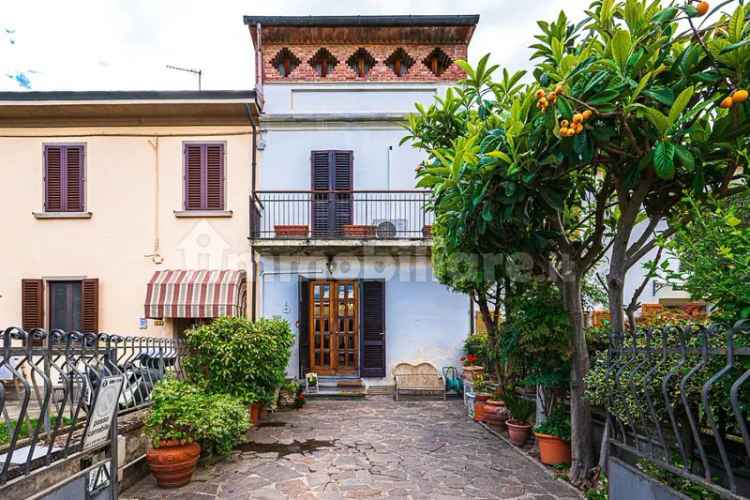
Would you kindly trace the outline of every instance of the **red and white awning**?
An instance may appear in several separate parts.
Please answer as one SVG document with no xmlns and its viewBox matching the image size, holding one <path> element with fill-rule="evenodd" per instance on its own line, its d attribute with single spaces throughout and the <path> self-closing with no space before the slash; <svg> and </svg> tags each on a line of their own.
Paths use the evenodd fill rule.
<svg viewBox="0 0 750 500">
<path fill-rule="evenodd" d="M 145 306 L 145 317 L 157 319 L 166 318 L 211 318 L 221 316 L 244 316 L 246 301 L 246 272 L 242 270 L 166 270 L 155 272 L 148 283 Z"/>
</svg>

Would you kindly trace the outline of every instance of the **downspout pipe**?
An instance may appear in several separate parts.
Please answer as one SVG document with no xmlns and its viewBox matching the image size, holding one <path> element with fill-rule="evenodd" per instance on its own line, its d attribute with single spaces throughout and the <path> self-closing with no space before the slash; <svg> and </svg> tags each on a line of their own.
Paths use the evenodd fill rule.
<svg viewBox="0 0 750 500">
<path fill-rule="evenodd" d="M 251 199 L 248 206 L 251 207 L 254 202 L 254 197 L 256 189 L 257 152 L 257 137 L 256 139 L 257 130 L 256 121 L 253 115 L 251 105 L 246 103 L 245 109 L 252 128 L 251 165 Z M 251 298 L 251 320 L 256 322 L 257 316 L 257 284 L 258 278 L 256 258 L 256 254 L 254 246 L 251 241 L 250 255 L 252 279 Z M 248 215 L 252 218 L 252 213 Z"/>
</svg>

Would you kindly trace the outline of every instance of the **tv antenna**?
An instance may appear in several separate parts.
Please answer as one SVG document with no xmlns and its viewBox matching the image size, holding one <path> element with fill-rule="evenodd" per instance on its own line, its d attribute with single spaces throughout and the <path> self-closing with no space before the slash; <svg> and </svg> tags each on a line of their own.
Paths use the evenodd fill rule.
<svg viewBox="0 0 750 500">
<path fill-rule="evenodd" d="M 197 76 L 198 80 L 198 91 L 202 90 L 201 86 L 202 80 L 202 70 L 198 69 L 187 68 L 170 65 L 166 65 L 166 68 L 174 70 L 179 71 L 190 73 Z"/>
</svg>

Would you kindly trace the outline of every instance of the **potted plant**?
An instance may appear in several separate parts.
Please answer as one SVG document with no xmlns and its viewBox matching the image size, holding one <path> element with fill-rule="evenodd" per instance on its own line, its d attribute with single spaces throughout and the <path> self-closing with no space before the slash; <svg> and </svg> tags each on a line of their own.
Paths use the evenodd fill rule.
<svg viewBox="0 0 750 500">
<path fill-rule="evenodd" d="M 570 440 L 571 430 L 569 417 L 564 413 L 560 407 L 557 407 L 546 419 L 545 421 L 534 428 L 534 432 L 539 448 L 541 462 L 548 465 L 569 464 L 571 461 L 571 455 Z"/>
<path fill-rule="evenodd" d="M 491 396 L 489 383 L 482 374 L 480 374 L 475 377 L 473 384 L 475 405 L 474 418 L 475 422 L 484 421 L 486 417 L 485 410 L 485 402 L 489 400 Z"/>
<path fill-rule="evenodd" d="M 153 403 L 149 414 L 145 421 L 145 433 L 153 446 L 147 452 L 147 462 L 160 487 L 178 487 L 189 483 L 202 450 L 197 440 L 201 423 L 201 394 L 196 387 L 169 376 L 155 386 L 151 396 Z"/>
<path fill-rule="evenodd" d="M 530 401 L 514 394 L 508 394 L 505 398 L 506 405 L 510 413 L 511 417 L 506 423 L 510 441 L 517 446 L 523 446 L 526 442 L 530 434 L 531 428 L 530 420 L 534 413 L 536 407 L 535 402 Z"/>
<path fill-rule="evenodd" d="M 280 319 L 261 319 L 255 322 L 241 317 L 219 317 L 210 323 L 188 330 L 185 334 L 190 351 L 182 364 L 191 379 L 203 387 L 208 394 L 228 393 L 244 401 L 249 418 L 256 424 L 261 419 L 264 407 L 272 406 L 277 401 L 277 391 L 283 384 L 293 342 L 293 337 L 288 322 Z"/>
</svg>

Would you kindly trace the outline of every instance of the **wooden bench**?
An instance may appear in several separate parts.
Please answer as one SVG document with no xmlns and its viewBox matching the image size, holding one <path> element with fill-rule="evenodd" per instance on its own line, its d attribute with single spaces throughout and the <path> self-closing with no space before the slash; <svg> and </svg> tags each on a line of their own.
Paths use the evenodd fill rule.
<svg viewBox="0 0 750 500">
<path fill-rule="evenodd" d="M 427 362 L 416 365 L 408 363 L 399 363 L 393 370 L 393 375 L 395 384 L 394 393 L 394 399 L 399 400 L 400 393 L 441 395 L 445 399 L 446 397 L 445 384 L 442 377 L 434 366 Z"/>
</svg>

